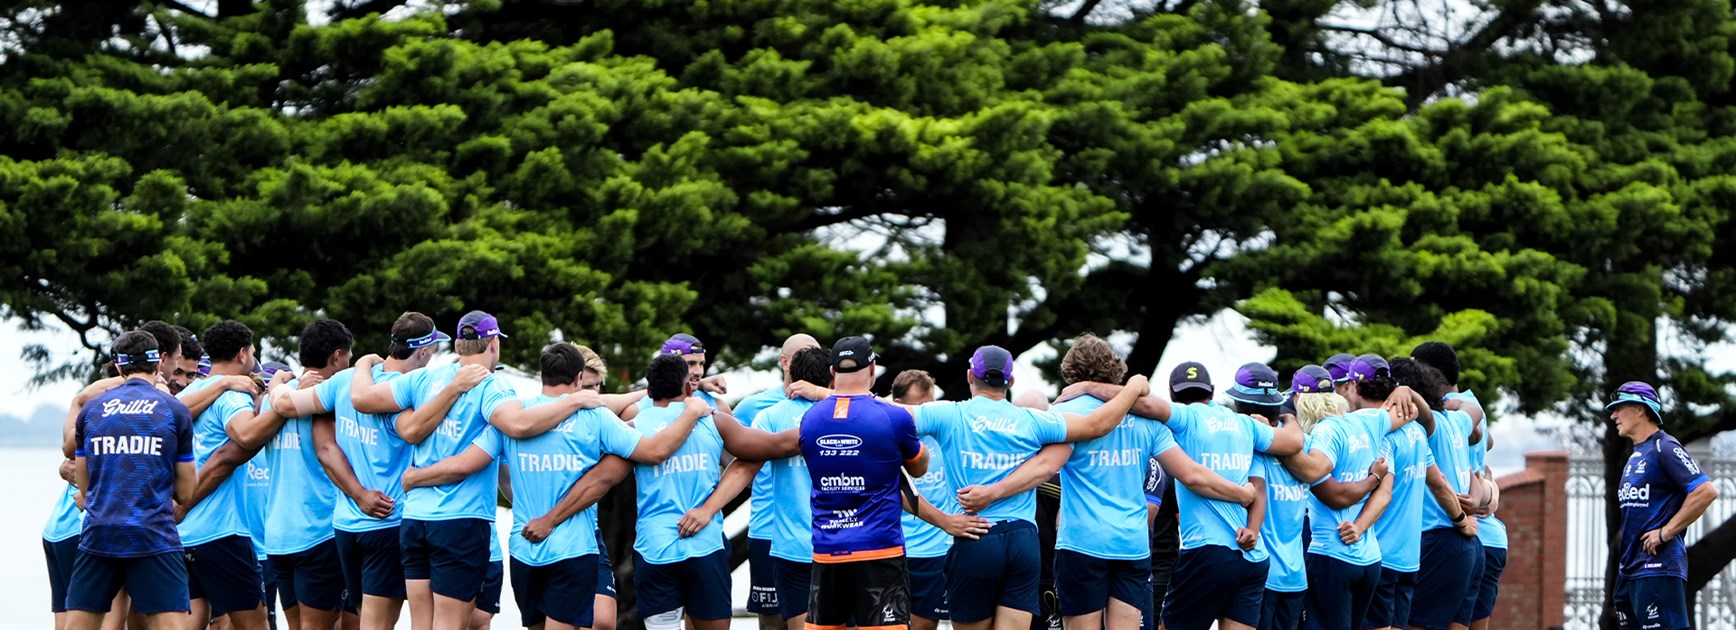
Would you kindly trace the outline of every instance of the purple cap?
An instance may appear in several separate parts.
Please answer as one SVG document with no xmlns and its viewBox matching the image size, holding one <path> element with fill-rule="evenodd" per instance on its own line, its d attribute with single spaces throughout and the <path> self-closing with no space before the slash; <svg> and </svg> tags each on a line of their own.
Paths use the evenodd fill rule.
<svg viewBox="0 0 1736 630">
<path fill-rule="evenodd" d="M 264 379 L 270 380 L 277 372 L 291 370 L 289 365 L 279 362 L 272 362 L 256 363 L 256 366 Z"/>
<path fill-rule="evenodd" d="M 1365 354 L 1357 357 L 1349 363 L 1347 370 L 1347 380 L 1359 382 L 1369 381 L 1379 377 L 1390 377 L 1390 367 L 1387 361 L 1378 355 L 1372 354 Z"/>
<path fill-rule="evenodd" d="M 1310 364 L 1303 367 L 1293 374 L 1291 392 L 1295 394 L 1333 392 L 1335 383 L 1332 374 L 1325 368 L 1318 365 Z"/>
<path fill-rule="evenodd" d="M 459 322 L 457 338 L 462 339 L 474 340 L 494 337 L 509 338 L 501 329 L 497 319 L 484 311 L 474 310 L 463 316 Z M 467 334 L 466 329 L 471 330 Z"/>
<path fill-rule="evenodd" d="M 1643 405 L 1658 423 L 1662 425 L 1661 408 L 1661 401 L 1655 389 L 1647 383 L 1636 381 L 1630 381 L 1619 386 L 1612 400 L 1604 408 L 1609 411 L 1619 405 L 1631 403 Z"/>
<path fill-rule="evenodd" d="M 1346 353 L 1339 353 L 1330 357 L 1324 362 L 1323 367 L 1330 375 L 1335 382 L 1344 382 L 1349 380 L 1349 367 L 1356 357 Z"/>
<path fill-rule="evenodd" d="M 1287 397 L 1279 387 L 1277 373 L 1264 363 L 1252 362 L 1243 365 L 1238 369 L 1234 378 L 1234 384 L 1227 393 L 1232 400 L 1257 405 L 1280 405 Z"/>
<path fill-rule="evenodd" d="M 659 354 L 673 354 L 677 355 L 698 354 L 705 354 L 705 348 L 699 340 L 691 335 L 684 333 L 679 333 L 666 340 L 659 350 Z"/>
<path fill-rule="evenodd" d="M 993 387 L 1004 387 L 1012 380 L 1013 364 L 1013 357 L 1009 352 L 999 346 L 989 345 L 978 348 L 971 358 L 970 363 L 971 374 L 985 383 Z"/>
<path fill-rule="evenodd" d="M 203 354 L 198 361 L 198 372 L 200 376 L 209 376 L 212 370 L 212 365 L 210 357 L 208 354 Z"/>
</svg>

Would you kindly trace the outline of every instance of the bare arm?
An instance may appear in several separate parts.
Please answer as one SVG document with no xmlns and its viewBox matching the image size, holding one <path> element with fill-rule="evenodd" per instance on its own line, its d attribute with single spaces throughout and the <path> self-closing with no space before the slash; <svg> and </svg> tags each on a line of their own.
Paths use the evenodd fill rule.
<svg viewBox="0 0 1736 630">
<path fill-rule="evenodd" d="M 1710 504 L 1718 498 L 1718 491 L 1710 481 L 1703 483 L 1688 494 L 1679 510 L 1661 529 L 1663 541 L 1680 535 L 1685 532 L 1686 528 L 1701 517 Z"/>
<path fill-rule="evenodd" d="M 194 462 L 177 462 L 175 466 L 174 501 L 178 504 L 187 504 L 192 503 L 197 483 L 198 474 Z M 177 523 L 184 516 L 183 512 L 177 511 Z"/>
<path fill-rule="evenodd" d="M 975 540 L 988 531 L 989 523 L 984 519 L 973 514 L 946 514 L 940 510 L 914 491 L 901 492 L 903 510 L 955 537 L 962 537 Z"/>
<path fill-rule="evenodd" d="M 1077 382 L 1066 387 L 1055 402 L 1060 402 L 1084 395 L 1089 395 L 1102 400 L 1108 401 L 1118 396 L 1125 386 L 1093 382 Z M 1170 402 L 1151 392 L 1138 398 L 1129 409 L 1132 414 L 1160 421 L 1167 421 L 1170 416 Z"/>
<path fill-rule="evenodd" d="M 1430 466 L 1426 474 L 1426 484 L 1431 495 L 1437 504 L 1446 512 L 1460 533 L 1469 536 L 1476 536 L 1477 519 L 1469 518 L 1459 502 L 1456 494 L 1448 481 L 1437 466 Z"/>
<path fill-rule="evenodd" d="M 1373 471 L 1367 476 L 1355 482 L 1340 482 L 1329 474 L 1322 481 L 1311 488 L 1312 493 L 1325 504 L 1335 509 L 1343 509 L 1352 506 L 1376 490 L 1386 476 L 1384 468 L 1378 473 Z M 1382 459 L 1377 461 L 1376 466 L 1384 466 L 1386 460 Z"/>
<path fill-rule="evenodd" d="M 1144 376 L 1136 374 L 1116 396 L 1087 415 L 1061 414 L 1066 423 L 1066 441 L 1073 442 L 1093 439 L 1106 435 L 1125 419 L 1133 404 L 1148 392 L 1148 382 Z M 1166 409 L 1163 417 L 1168 417 Z"/>
<path fill-rule="evenodd" d="M 312 424 L 312 435 L 317 457 L 328 478 L 366 514 L 377 519 L 389 517 L 394 508 L 395 501 L 383 492 L 364 487 L 355 474 L 352 464 L 337 442 L 335 434 L 335 420 L 333 416 L 323 414 L 314 416 Z"/>
<path fill-rule="evenodd" d="M 430 466 L 421 468 L 412 467 L 406 470 L 403 477 L 403 485 L 406 490 L 417 487 L 426 487 L 446 485 L 458 482 L 481 470 L 494 460 L 493 456 L 478 446 L 472 445 L 460 453 L 441 460 Z"/>
<path fill-rule="evenodd" d="M 256 413 L 244 412 L 234 417 L 224 428 L 230 440 L 243 446 L 257 451 L 280 431 L 287 420 L 275 407 L 267 407 Z"/>
<path fill-rule="evenodd" d="M 799 429 L 791 429 L 774 434 L 758 429 L 743 426 L 729 414 L 721 412 L 713 412 L 712 417 L 727 450 L 739 458 L 761 461 L 785 458 L 800 454 Z"/>
<path fill-rule="evenodd" d="M 574 515 L 601 500 L 609 490 L 626 478 L 632 469 L 632 463 L 625 459 L 612 455 L 605 455 L 600 461 L 576 481 L 549 513 L 528 520 L 520 534 L 535 544 L 545 540 L 552 530 L 568 520 Z"/>
<path fill-rule="evenodd" d="M 83 405 L 75 402 L 69 411 L 63 423 L 63 457 L 69 460 L 74 459 L 79 445 L 76 433 L 77 420 L 82 410 Z"/>
<path fill-rule="evenodd" d="M 479 365 L 469 365 L 460 369 L 456 377 L 431 399 L 424 402 L 414 409 L 399 415 L 395 423 L 396 431 L 408 444 L 419 444 L 435 431 L 444 420 L 451 407 L 459 397 L 473 388 L 489 375 L 487 369 Z M 352 384 L 352 402 L 359 411 L 368 412 L 361 407 L 358 398 L 364 375 L 359 369 Z M 389 386 L 385 395 L 390 396 Z M 391 407 L 397 407 L 395 399 Z"/>
<path fill-rule="evenodd" d="M 1298 422 L 1286 422 L 1275 427 L 1273 440 L 1263 452 L 1269 455 L 1278 456 L 1285 456 L 1300 453 L 1304 445 L 1305 437 Z"/>
<path fill-rule="evenodd" d="M 231 440 L 226 442 L 214 452 L 198 470 L 198 478 L 191 501 L 181 504 L 185 508 L 178 513 L 178 518 L 200 502 L 231 476 L 236 469 L 244 465 L 258 453 L 259 447 L 249 448 Z"/>
<path fill-rule="evenodd" d="M 604 406 L 619 417 L 623 417 L 628 408 L 636 406 L 647 394 L 648 390 L 641 390 L 620 394 L 602 394 L 601 398 Z"/>
<path fill-rule="evenodd" d="M 89 472 L 87 459 L 83 457 L 76 457 L 74 461 L 74 470 L 75 484 L 78 489 L 77 495 L 78 499 L 76 503 L 81 510 L 86 509 L 85 494 L 89 486 Z"/>
<path fill-rule="evenodd" d="M 957 490 L 958 499 L 967 512 L 979 512 L 1002 499 L 1032 490 L 1053 477 L 1072 455 L 1073 447 L 1070 443 L 1048 444 L 999 481 L 988 485 L 972 485 Z"/>
<path fill-rule="evenodd" d="M 527 408 L 517 400 L 510 401 L 499 406 L 490 416 L 489 422 L 508 438 L 526 439 L 540 435 L 554 428 L 580 409 L 604 406 L 600 395 L 590 391 L 582 391 L 564 396 L 550 403 Z"/>
<path fill-rule="evenodd" d="M 925 475 L 927 471 L 929 462 L 930 454 L 926 448 L 922 448 L 916 457 L 903 463 L 904 470 L 912 477 L 920 477 Z"/>
<path fill-rule="evenodd" d="M 1239 486 L 1216 472 L 1194 461 L 1182 449 L 1173 448 L 1157 456 L 1159 463 L 1172 479 L 1181 483 L 1200 496 L 1247 506 L 1255 500 L 1256 493 L 1252 486 Z"/>
<path fill-rule="evenodd" d="M 1305 483 L 1311 483 L 1329 475 L 1333 468 L 1333 462 L 1318 450 L 1309 450 L 1290 456 L 1279 457 L 1279 461 L 1292 476 Z"/>
<path fill-rule="evenodd" d="M 1245 550 L 1251 550 L 1256 546 L 1267 508 L 1267 499 L 1266 482 L 1263 477 L 1252 476 L 1249 482 L 1256 492 L 1255 498 L 1247 507 L 1247 519 L 1245 527 L 1239 529 L 1236 533 L 1238 545 Z"/>
<path fill-rule="evenodd" d="M 251 376 L 241 375 L 207 377 L 221 379 L 220 383 L 197 390 L 180 399 L 188 408 L 192 417 L 196 418 L 205 412 L 226 391 L 239 391 L 256 397 L 260 392 L 259 384 Z M 288 377 L 287 372 L 281 381 L 274 376 L 274 382 L 286 382 Z"/>
<path fill-rule="evenodd" d="M 756 465 L 747 466 L 745 461 L 738 458 L 725 469 L 718 484 L 707 499 L 699 506 L 685 513 L 678 521 L 678 534 L 682 537 L 689 537 L 701 532 L 724 507 L 750 485 L 760 466 Z"/>
<path fill-rule="evenodd" d="M 1390 475 L 1380 478 L 1379 484 L 1355 519 L 1351 522 L 1338 524 L 1338 531 L 1342 542 L 1346 544 L 1354 544 L 1363 538 L 1366 533 L 1382 516 L 1389 505 L 1394 481 Z"/>
</svg>

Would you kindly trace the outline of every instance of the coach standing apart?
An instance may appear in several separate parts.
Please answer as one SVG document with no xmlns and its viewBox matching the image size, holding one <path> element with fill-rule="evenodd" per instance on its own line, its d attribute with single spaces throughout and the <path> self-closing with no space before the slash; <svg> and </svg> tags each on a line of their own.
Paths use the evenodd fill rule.
<svg viewBox="0 0 1736 630">
<path fill-rule="evenodd" d="M 1651 386 L 1638 381 L 1621 384 L 1607 408 L 1619 434 L 1636 445 L 1625 467 L 1617 497 L 1622 516 L 1621 529 L 1622 556 L 1615 593 L 1616 611 L 1625 629 L 1682 630 L 1691 627 L 1685 597 L 1687 562 L 1682 534 L 1717 497 L 1717 490 L 1679 442 L 1661 429 L 1661 405 L 1657 394 Z"/>
</svg>

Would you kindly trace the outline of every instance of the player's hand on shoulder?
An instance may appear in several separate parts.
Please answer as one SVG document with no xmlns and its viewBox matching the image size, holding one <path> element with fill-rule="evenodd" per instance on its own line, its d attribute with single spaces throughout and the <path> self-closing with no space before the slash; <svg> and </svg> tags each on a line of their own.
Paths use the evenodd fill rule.
<svg viewBox="0 0 1736 630">
<path fill-rule="evenodd" d="M 482 365 L 472 364 L 464 366 L 459 370 L 452 383 L 461 393 L 470 391 L 488 377 L 493 372 Z"/>
</svg>

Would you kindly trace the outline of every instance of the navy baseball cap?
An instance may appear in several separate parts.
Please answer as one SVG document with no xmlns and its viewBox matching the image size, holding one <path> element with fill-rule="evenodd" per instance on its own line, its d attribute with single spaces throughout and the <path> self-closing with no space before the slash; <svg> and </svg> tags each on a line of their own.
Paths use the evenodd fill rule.
<svg viewBox="0 0 1736 630">
<path fill-rule="evenodd" d="M 684 333 L 678 333 L 665 341 L 659 350 L 659 354 L 674 354 L 678 355 L 695 354 L 705 354 L 705 349 L 702 343 L 694 336 Z"/>
<path fill-rule="evenodd" d="M 1209 373 L 1202 363 L 1189 361 L 1176 366 L 1172 371 L 1169 380 L 1171 392 L 1177 392 L 1189 389 L 1202 389 L 1208 392 L 1215 391 Z"/>
<path fill-rule="evenodd" d="M 1330 372 L 1320 365 L 1310 364 L 1301 368 L 1293 374 L 1291 390 L 1292 394 L 1319 393 L 1334 392 L 1335 382 Z"/>
<path fill-rule="evenodd" d="M 482 339 L 494 337 L 509 338 L 501 329 L 497 319 L 490 314 L 474 309 L 462 317 L 459 323 L 457 338 L 471 340 Z M 467 334 L 466 329 L 471 330 Z"/>
<path fill-rule="evenodd" d="M 1390 365 L 1383 357 L 1373 354 L 1365 354 L 1357 357 L 1349 363 L 1347 379 L 1352 381 L 1361 382 L 1369 381 L 1379 377 L 1390 377 Z"/>
<path fill-rule="evenodd" d="M 1647 383 L 1636 381 L 1631 381 L 1621 385 L 1616 391 L 1613 399 L 1605 406 L 1605 410 L 1610 410 L 1621 404 L 1639 404 L 1645 407 L 1659 424 L 1662 424 L 1660 399 L 1655 389 Z"/>
<path fill-rule="evenodd" d="M 840 338 L 832 347 L 832 363 L 834 371 L 838 373 L 853 373 L 866 368 L 877 361 L 878 357 L 866 337 L 856 336 Z"/>
<path fill-rule="evenodd" d="M 999 346 L 987 345 L 977 349 L 970 360 L 970 366 L 971 374 L 988 385 L 995 387 L 1004 387 L 1012 380 L 1013 364 L 1013 357 L 1009 352 Z"/>
<path fill-rule="evenodd" d="M 1350 380 L 1349 375 L 1349 365 L 1357 358 L 1347 353 L 1339 353 L 1330 357 L 1323 363 L 1323 367 L 1330 375 L 1335 382 L 1344 382 Z"/>
<path fill-rule="evenodd" d="M 1234 383 L 1227 393 L 1232 400 L 1257 405 L 1278 405 L 1283 403 L 1288 396 L 1280 389 L 1276 372 L 1263 363 L 1252 362 L 1243 365 L 1238 369 L 1234 378 Z"/>
</svg>

